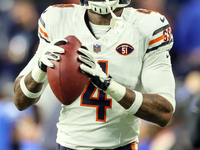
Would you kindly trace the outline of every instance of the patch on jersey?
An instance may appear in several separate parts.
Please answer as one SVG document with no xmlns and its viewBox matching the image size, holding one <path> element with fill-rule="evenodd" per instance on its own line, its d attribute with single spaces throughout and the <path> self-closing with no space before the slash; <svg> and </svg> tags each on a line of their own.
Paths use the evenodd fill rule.
<svg viewBox="0 0 200 150">
<path fill-rule="evenodd" d="M 101 51 L 101 46 L 97 44 L 94 44 L 93 47 L 93 51 L 97 53 Z"/>
<path fill-rule="evenodd" d="M 116 47 L 116 51 L 120 54 L 123 55 L 127 55 L 131 54 L 134 50 L 133 46 L 129 44 L 125 43 L 124 43 L 120 44 L 120 45 Z"/>
</svg>

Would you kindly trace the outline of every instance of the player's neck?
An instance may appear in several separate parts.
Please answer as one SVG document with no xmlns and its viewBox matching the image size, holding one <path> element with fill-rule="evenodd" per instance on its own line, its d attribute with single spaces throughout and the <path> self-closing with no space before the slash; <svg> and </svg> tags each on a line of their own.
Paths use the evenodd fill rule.
<svg viewBox="0 0 200 150">
<path fill-rule="evenodd" d="M 90 22 L 97 25 L 110 25 L 110 21 L 112 17 L 111 14 L 102 15 L 98 14 L 91 10 L 86 11 L 88 12 L 88 17 Z M 117 8 L 114 12 L 116 16 L 121 16 L 122 12 L 123 12 L 123 8 Z"/>
</svg>

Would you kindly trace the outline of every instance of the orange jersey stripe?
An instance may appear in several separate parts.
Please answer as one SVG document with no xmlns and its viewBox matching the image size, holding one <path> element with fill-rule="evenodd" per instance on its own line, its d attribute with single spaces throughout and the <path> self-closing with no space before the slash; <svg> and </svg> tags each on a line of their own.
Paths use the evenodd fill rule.
<svg viewBox="0 0 200 150">
<path fill-rule="evenodd" d="M 48 38 L 48 34 L 45 32 L 38 26 L 40 31 L 44 36 Z"/>
<path fill-rule="evenodd" d="M 136 150 L 135 147 L 135 143 L 134 141 L 131 145 L 132 150 Z"/>
<path fill-rule="evenodd" d="M 138 150 L 138 143 L 133 142 L 132 144 L 131 142 L 131 149 L 134 150 Z"/>
<path fill-rule="evenodd" d="M 155 43 L 164 39 L 164 35 L 161 36 L 155 39 L 150 41 L 149 44 L 150 45 Z"/>
</svg>

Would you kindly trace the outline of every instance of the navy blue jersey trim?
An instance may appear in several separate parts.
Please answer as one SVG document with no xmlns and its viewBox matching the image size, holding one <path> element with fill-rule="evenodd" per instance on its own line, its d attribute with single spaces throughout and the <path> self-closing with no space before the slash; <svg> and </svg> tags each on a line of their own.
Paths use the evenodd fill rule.
<svg viewBox="0 0 200 150">
<path fill-rule="evenodd" d="M 165 29 L 169 28 L 171 26 L 168 24 L 154 31 L 153 36 L 161 32 Z"/>
<path fill-rule="evenodd" d="M 41 16 L 39 20 L 44 28 L 46 27 L 44 20 L 43 20 Z"/>
<path fill-rule="evenodd" d="M 44 40 L 48 43 L 50 43 L 50 41 L 49 41 L 43 37 L 42 36 L 39 32 L 39 34 L 40 38 Z"/>
<path fill-rule="evenodd" d="M 160 47 L 164 46 L 173 42 L 173 39 L 167 42 L 164 42 L 161 44 L 157 46 L 150 49 L 147 49 L 146 53 L 148 53 L 152 51 L 156 50 Z"/>
</svg>

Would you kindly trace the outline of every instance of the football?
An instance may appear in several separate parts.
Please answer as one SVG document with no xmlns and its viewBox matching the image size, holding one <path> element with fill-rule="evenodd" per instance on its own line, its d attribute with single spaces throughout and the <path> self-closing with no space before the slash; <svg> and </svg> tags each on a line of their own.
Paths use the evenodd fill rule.
<svg viewBox="0 0 200 150">
<path fill-rule="evenodd" d="M 74 36 L 69 36 L 65 38 L 68 42 L 63 42 L 57 43 L 55 44 L 65 49 L 65 53 L 63 54 L 57 54 L 61 57 L 59 61 L 52 61 L 54 64 L 54 68 L 47 67 L 47 75 L 50 86 L 55 95 L 61 103 L 65 105 L 69 105 L 72 103 L 80 96 L 88 82 L 88 76 L 82 73 L 80 68 L 79 67 L 81 63 L 78 58 L 79 54 L 78 50 L 81 46 L 81 42 Z"/>
</svg>

